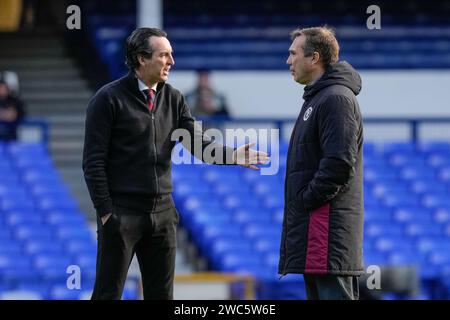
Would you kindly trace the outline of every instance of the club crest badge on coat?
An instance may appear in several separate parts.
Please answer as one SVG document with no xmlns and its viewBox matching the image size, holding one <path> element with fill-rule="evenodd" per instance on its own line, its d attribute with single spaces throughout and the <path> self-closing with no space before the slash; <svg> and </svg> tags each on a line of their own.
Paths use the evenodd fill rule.
<svg viewBox="0 0 450 320">
<path fill-rule="evenodd" d="M 310 106 L 306 111 L 303 117 L 303 121 L 307 121 L 311 114 L 313 110 L 312 106 L 311 108 Z"/>
</svg>

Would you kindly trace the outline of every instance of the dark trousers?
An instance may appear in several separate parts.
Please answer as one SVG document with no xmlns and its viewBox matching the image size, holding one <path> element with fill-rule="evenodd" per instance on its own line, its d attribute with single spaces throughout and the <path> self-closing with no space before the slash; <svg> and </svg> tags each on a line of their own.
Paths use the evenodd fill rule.
<svg viewBox="0 0 450 320">
<path fill-rule="evenodd" d="M 358 277 L 354 276 L 319 275 L 304 275 L 305 285 L 307 297 L 308 300 L 359 300 L 359 294 Z"/>
<path fill-rule="evenodd" d="M 176 242 L 176 228 L 179 220 L 178 213 L 174 207 L 157 213 L 147 214 L 126 208 L 114 206 L 112 215 L 103 226 L 99 217 L 97 220 L 98 246 L 96 270 L 96 276 L 92 300 L 116 300 L 121 299 L 125 282 L 130 264 L 135 253 L 136 255 L 142 276 L 143 292 L 144 299 L 150 299 L 169 300 L 173 299 L 173 285 L 175 264 Z"/>
</svg>

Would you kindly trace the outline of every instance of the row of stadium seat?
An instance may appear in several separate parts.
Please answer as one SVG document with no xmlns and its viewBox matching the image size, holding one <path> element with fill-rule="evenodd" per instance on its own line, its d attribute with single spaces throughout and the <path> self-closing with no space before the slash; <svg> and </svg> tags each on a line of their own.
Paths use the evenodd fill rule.
<svg viewBox="0 0 450 320">
<path fill-rule="evenodd" d="M 288 48 L 290 44 L 288 34 L 299 22 L 306 23 L 315 17 L 309 14 L 305 20 L 299 16 L 282 15 L 282 19 L 277 19 L 276 15 L 253 17 L 243 15 L 227 16 L 197 16 L 194 20 L 184 15 L 169 15 L 164 27 L 168 33 L 175 52 L 178 70 L 194 70 L 207 68 L 215 70 L 286 70 L 285 62 Z M 390 22 L 384 21 L 383 37 L 368 33 L 355 32 L 361 28 L 356 26 L 353 31 L 345 30 L 352 27 L 354 19 L 359 18 L 349 16 L 343 17 L 327 16 L 326 21 L 336 20 L 334 27 L 338 27 L 341 51 L 341 60 L 351 61 L 357 69 L 448 68 L 450 64 L 450 41 L 445 27 L 424 21 L 424 16 L 417 18 L 423 22 L 412 29 L 401 24 L 401 17 L 395 17 L 395 30 L 389 31 Z M 111 78 L 117 78 L 126 73 L 123 54 L 123 43 L 135 26 L 134 16 L 118 16 L 118 17 L 95 15 L 88 19 L 91 40 L 102 59 L 107 65 Z M 260 21 L 264 21 L 264 25 L 259 27 Z M 423 34 L 427 34 L 427 39 L 423 40 Z M 224 25 L 223 18 L 228 23 Z M 324 17 L 319 17 L 322 22 Z"/>
<path fill-rule="evenodd" d="M 90 230 L 85 214 L 80 212 L 74 198 L 58 173 L 44 144 L 24 143 L 18 142 L 0 143 L 0 299 L 71 299 L 88 298 L 92 291 L 96 259 L 96 243 L 94 234 Z M 79 289 L 70 290 L 66 283 L 69 276 L 66 269 L 72 265 L 79 266 L 81 274 L 81 285 Z M 124 294 L 126 298 L 134 298 L 138 295 L 129 290 Z"/>
<path fill-rule="evenodd" d="M 450 264 L 450 206 L 448 199 L 449 183 L 438 175 L 429 175 L 437 165 L 431 161 L 420 161 L 420 159 L 434 159 L 437 155 L 450 154 L 450 144 L 443 142 L 418 144 L 400 143 L 380 145 L 367 143 L 365 147 L 365 157 L 369 159 L 365 166 L 365 213 L 364 258 L 366 266 L 373 264 L 384 266 L 416 266 L 422 282 L 422 298 L 444 298 L 449 296 L 441 274 Z M 199 248 L 201 254 L 207 258 L 212 269 L 230 272 L 249 272 L 258 279 L 259 287 L 272 289 L 258 291 L 259 296 L 271 299 L 280 299 L 288 297 L 283 294 L 284 286 L 291 286 L 289 298 L 304 298 L 301 276 L 293 277 L 288 282 L 276 281 L 284 202 L 283 169 L 276 176 L 266 176 L 240 167 L 200 165 L 178 165 L 173 167 L 174 197 L 181 215 L 181 222 Z M 407 163 L 421 163 L 417 167 L 417 176 L 403 176 L 399 168 L 408 169 Z M 285 144 L 279 147 L 284 158 L 287 148 Z M 379 163 L 383 163 L 383 169 L 376 168 Z M 407 154 L 408 160 L 402 159 Z"/>
</svg>

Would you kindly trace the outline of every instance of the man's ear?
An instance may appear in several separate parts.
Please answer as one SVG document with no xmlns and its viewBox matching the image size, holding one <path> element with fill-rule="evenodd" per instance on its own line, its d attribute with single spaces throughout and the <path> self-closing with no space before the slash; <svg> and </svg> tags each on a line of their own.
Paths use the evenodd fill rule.
<svg viewBox="0 0 450 320">
<path fill-rule="evenodd" d="M 314 65 L 318 64 L 320 62 L 320 58 L 321 58 L 319 53 L 317 52 L 313 52 L 313 56 L 311 62 Z"/>
<path fill-rule="evenodd" d="M 138 61 L 141 66 L 145 66 L 145 59 L 142 55 L 138 55 L 137 58 Z"/>
</svg>

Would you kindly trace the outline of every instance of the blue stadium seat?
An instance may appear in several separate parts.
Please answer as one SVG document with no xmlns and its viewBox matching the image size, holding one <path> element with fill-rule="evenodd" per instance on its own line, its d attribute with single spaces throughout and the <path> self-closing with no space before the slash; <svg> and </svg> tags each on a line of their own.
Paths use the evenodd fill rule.
<svg viewBox="0 0 450 320">
<path fill-rule="evenodd" d="M 450 251 L 450 244 L 445 237 L 439 236 L 423 236 L 425 237 L 421 237 L 416 240 L 415 245 L 416 250 L 420 253 L 427 253 L 437 251 Z"/>
<path fill-rule="evenodd" d="M 410 252 L 406 251 L 408 252 L 394 252 L 388 255 L 387 262 L 389 265 L 394 266 L 418 266 L 425 263 L 426 261 L 426 256 L 424 255 L 420 255 L 415 252 Z"/>
<path fill-rule="evenodd" d="M 86 218 L 83 214 L 76 211 L 65 211 L 65 213 L 58 210 L 53 211 L 46 212 L 45 219 L 47 223 L 53 226 L 77 226 L 81 228 L 86 228 L 87 226 L 86 222 Z"/>
<path fill-rule="evenodd" d="M 39 168 L 45 171 L 50 171 L 54 170 L 54 166 L 52 160 L 49 156 L 43 155 L 44 156 L 36 157 L 17 157 L 14 162 L 15 166 L 20 170 L 34 169 Z"/>
<path fill-rule="evenodd" d="M 395 224 L 387 224 L 386 221 L 382 221 L 384 222 L 374 222 L 366 223 L 365 226 L 365 235 L 368 237 L 391 236 L 396 236 L 401 237 L 404 233 L 403 227 L 401 225 Z"/>
<path fill-rule="evenodd" d="M 432 220 L 432 211 L 425 209 L 421 207 L 417 206 L 418 207 L 405 207 L 395 210 L 393 214 L 393 219 L 398 222 L 415 222 L 419 221 L 424 222 L 431 222 Z"/>
<path fill-rule="evenodd" d="M 41 282 L 50 285 L 62 285 L 66 286 L 69 275 L 70 276 L 67 272 L 68 267 L 73 264 L 71 260 L 71 263 L 65 264 L 62 260 L 55 265 L 52 264 L 52 260 L 48 261 L 44 261 L 47 266 L 44 268 L 40 268 L 34 269 L 34 273 L 37 275 Z M 85 275 L 82 273 L 81 281 L 83 281 Z M 66 262 L 67 262 L 66 256 L 65 258 Z"/>
<path fill-rule="evenodd" d="M 261 265 L 262 261 L 262 257 L 258 254 L 254 253 L 250 254 L 252 252 L 245 252 L 239 253 L 229 253 L 225 255 L 222 259 L 220 263 L 220 270 L 225 271 L 236 271 L 239 267 L 248 266 L 257 266 Z"/>
<path fill-rule="evenodd" d="M 26 189 L 18 184 L 17 185 L 11 184 L 13 185 L 10 185 L 6 188 L 0 187 L 0 199 L 11 198 L 24 198 L 28 197 L 28 193 Z"/>
<path fill-rule="evenodd" d="M 256 222 L 263 222 L 267 223 L 274 222 L 274 220 L 270 211 L 266 210 L 261 210 L 257 212 L 256 212 L 252 210 L 247 210 L 239 209 L 241 210 L 236 210 L 233 214 L 232 219 L 238 223 L 246 224 Z"/>
<path fill-rule="evenodd" d="M 426 179 L 422 180 L 415 180 L 411 182 L 411 189 L 414 193 L 423 195 L 424 194 L 437 194 L 437 193 L 441 194 L 447 192 L 448 192 L 448 188 L 443 184 L 436 181 L 436 179 Z"/>
<path fill-rule="evenodd" d="M 242 231 L 233 224 L 228 225 L 224 224 L 218 225 L 207 225 L 201 234 L 197 234 L 197 238 L 199 242 L 201 248 L 206 248 L 212 245 L 216 239 L 227 237 L 230 239 L 236 239 L 241 237 Z"/>
<path fill-rule="evenodd" d="M 38 228 L 35 227 L 37 226 L 32 227 L 24 225 L 24 226 L 17 227 L 15 230 L 15 235 L 18 239 L 23 240 L 49 240 L 54 239 L 55 235 L 53 230 L 49 227 L 44 225 Z"/>
<path fill-rule="evenodd" d="M 438 250 L 430 253 L 428 259 L 429 263 L 435 266 L 439 266 L 450 265 L 450 252 L 448 251 L 443 252 L 445 251 Z"/>
<path fill-rule="evenodd" d="M 79 289 L 68 289 L 67 286 L 63 285 L 55 285 L 50 291 L 49 295 L 49 299 L 54 300 L 79 300 L 81 296 L 81 290 Z"/>
<path fill-rule="evenodd" d="M 441 207 L 450 207 L 450 200 L 448 197 L 448 192 L 444 192 L 441 194 L 427 194 L 423 196 L 422 201 L 423 205 L 427 208 L 430 208 L 435 209 Z"/>
<path fill-rule="evenodd" d="M 135 284 L 131 285 L 126 284 L 123 292 L 122 299 L 125 300 L 136 300 L 139 298 L 139 294 L 138 292 L 139 290 Z"/>
<path fill-rule="evenodd" d="M 10 255 L 8 254 L 14 255 L 18 255 L 22 252 L 22 248 L 21 244 L 16 241 L 3 239 L 0 238 L 0 256 L 5 255 Z M 1 230 L 0 230 L 1 233 L 3 231 Z"/>
<path fill-rule="evenodd" d="M 62 244 L 63 243 L 53 241 L 53 240 L 48 241 L 44 240 L 34 240 L 30 241 L 26 241 L 28 242 L 24 245 L 24 252 L 25 252 L 30 255 L 56 254 L 64 254 L 64 248 Z"/>
<path fill-rule="evenodd" d="M 231 240 L 233 239 L 227 240 L 222 239 L 214 242 L 211 247 L 209 252 L 206 253 L 211 257 L 212 266 L 215 268 L 220 268 L 221 261 L 225 255 L 232 253 L 238 252 L 243 254 L 246 253 L 251 255 L 252 247 L 250 243 L 246 241 L 242 241 L 241 239 Z"/>
<path fill-rule="evenodd" d="M 9 242 L 12 238 L 13 240 L 13 233 L 11 229 L 8 226 L 0 225 L 0 241 L 1 243 L 5 242 Z"/>
<path fill-rule="evenodd" d="M 225 208 L 230 209 L 244 208 L 248 208 L 252 210 L 258 210 L 261 208 L 259 200 L 253 197 L 254 198 L 243 198 L 236 196 L 228 196 L 224 199 L 223 200 L 223 204 Z"/>
<path fill-rule="evenodd" d="M 43 223 L 43 216 L 37 212 L 33 210 L 12 210 L 10 211 L 5 211 L 5 221 L 10 225 L 14 226 L 19 224 L 34 223 Z"/>
<path fill-rule="evenodd" d="M 449 167 L 450 165 L 449 153 L 447 151 L 445 152 L 433 152 L 427 157 L 427 161 L 429 165 L 437 170 L 445 167 Z"/>
<path fill-rule="evenodd" d="M 46 145 L 43 143 L 26 143 L 18 141 L 17 142 L 13 142 L 8 145 L 7 150 L 9 154 L 15 157 L 25 156 L 26 157 L 34 156 L 38 157 L 45 156 L 48 154 Z"/>
<path fill-rule="evenodd" d="M 435 152 L 441 152 L 450 153 L 450 143 L 447 141 L 422 141 L 417 145 L 417 149 L 421 152 L 427 154 Z"/>
<path fill-rule="evenodd" d="M 97 250 L 97 245 L 93 238 L 88 240 L 84 239 L 67 239 L 65 242 L 65 248 L 67 252 L 73 256 L 80 254 L 87 253 L 96 254 Z"/>
<path fill-rule="evenodd" d="M 213 190 L 214 194 L 221 196 L 227 195 L 231 195 L 233 193 L 249 194 L 250 192 L 250 188 L 249 186 L 245 184 L 233 185 L 228 183 L 222 182 L 216 182 L 213 187 Z"/>
<path fill-rule="evenodd" d="M 201 197 L 207 197 L 211 194 L 211 190 L 208 185 L 204 184 L 196 184 L 196 188 L 192 188 L 192 184 L 191 183 L 183 182 L 179 182 L 174 189 L 174 195 L 178 197 L 184 197 L 191 194 Z"/>
<path fill-rule="evenodd" d="M 0 300 L 41 300 L 44 298 L 43 297 L 39 292 L 26 290 L 8 290 L 10 291 L 0 292 Z"/>
<path fill-rule="evenodd" d="M 8 253 L 10 254 L 1 254 L 0 257 L 0 270 L 11 269 L 15 268 L 19 269 L 23 268 L 27 268 L 31 267 L 31 261 L 28 256 L 24 256 L 21 254 L 14 254 Z"/>
<path fill-rule="evenodd" d="M 384 237 L 379 237 L 377 241 L 375 243 L 375 247 L 378 251 L 385 252 L 401 251 L 404 252 L 414 252 L 414 245 L 410 242 L 406 241 L 404 237 L 394 236 L 382 236 Z"/>
<path fill-rule="evenodd" d="M 91 270 L 89 271 L 95 273 L 96 267 L 96 254 L 88 253 L 81 253 L 83 254 L 78 254 L 75 259 L 76 265 L 78 265 L 83 272 L 87 272 L 87 270 Z"/>
<path fill-rule="evenodd" d="M 383 197 L 382 202 L 387 206 L 391 208 L 406 207 L 420 206 L 421 203 L 419 199 L 412 197 L 410 192 L 406 192 L 404 193 L 388 194 Z"/>
<path fill-rule="evenodd" d="M 72 240 L 76 239 L 89 241 L 89 240 L 93 239 L 94 235 L 87 229 L 85 228 L 81 228 L 81 229 L 77 226 L 60 226 L 56 231 L 56 235 L 58 239 L 64 240 L 68 240 L 68 239 Z"/>
<path fill-rule="evenodd" d="M 277 268 L 279 263 L 279 259 L 280 255 L 279 254 L 279 250 L 273 250 L 275 251 L 270 251 L 263 254 L 263 264 L 268 267 L 273 269 Z"/>
<path fill-rule="evenodd" d="M 378 182 L 393 181 L 397 181 L 400 177 L 400 173 L 391 169 L 385 170 L 388 168 L 386 167 L 387 168 L 383 168 L 377 169 L 367 168 L 364 172 L 364 178 L 370 183 Z"/>
<path fill-rule="evenodd" d="M 433 220 L 437 223 L 443 223 L 450 222 L 450 207 L 439 207 L 441 208 L 437 208 L 433 213 Z"/>
<path fill-rule="evenodd" d="M 388 156 L 388 158 L 389 164 L 400 169 L 409 169 L 407 168 L 417 169 L 422 168 L 427 166 L 427 162 L 426 158 L 423 158 L 419 155 L 414 156 L 416 157 L 412 157 L 408 154 L 395 154 Z"/>
<path fill-rule="evenodd" d="M 253 223 L 255 224 L 251 224 L 245 228 L 243 233 L 246 238 L 251 239 L 257 239 L 264 238 L 281 240 L 281 229 L 279 226 L 275 225 L 272 223 Z"/>
<path fill-rule="evenodd" d="M 385 142 L 383 146 L 383 150 L 384 154 L 394 154 L 396 153 L 401 154 L 405 154 L 409 153 L 410 154 L 415 153 L 416 149 L 416 145 L 414 143 L 402 141 L 397 141 L 399 142 Z"/>
<path fill-rule="evenodd" d="M 48 184 L 40 184 L 34 185 L 30 188 L 31 192 L 34 196 L 48 195 L 49 194 L 51 195 L 62 194 L 65 196 L 69 196 L 70 194 L 68 188 L 60 183 L 50 183 Z"/>
<path fill-rule="evenodd" d="M 262 253 L 273 252 L 279 252 L 280 250 L 280 242 L 271 240 L 271 239 L 264 238 L 262 239 L 258 239 L 258 240 L 254 242 L 254 246 L 255 250 Z"/>
<path fill-rule="evenodd" d="M 273 221 L 281 225 L 283 220 L 284 212 L 284 208 L 279 208 L 275 210 L 274 210 L 272 214 L 272 217 Z"/>
<path fill-rule="evenodd" d="M 30 169 L 22 172 L 22 179 L 31 186 L 38 184 L 45 183 L 50 183 L 52 184 L 59 183 L 62 181 L 60 176 L 53 170 L 46 170 Z"/>
<path fill-rule="evenodd" d="M 270 209 L 284 208 L 284 193 L 283 195 L 269 194 L 271 195 L 266 195 L 264 198 L 263 204 L 265 208 Z"/>
<path fill-rule="evenodd" d="M 33 201 L 30 198 L 26 197 L 22 197 L 20 198 L 5 198 L 0 201 L 0 210 L 5 211 L 9 211 L 17 209 L 24 209 L 33 210 L 35 206 Z"/>
<path fill-rule="evenodd" d="M 429 223 L 422 223 L 415 222 L 408 224 L 405 229 L 405 233 L 407 236 L 414 237 L 435 236 L 439 236 L 443 234 L 443 230 L 442 226 L 438 225 L 433 222 Z"/>
<path fill-rule="evenodd" d="M 371 207 L 365 208 L 364 213 L 364 218 L 365 222 L 369 223 L 374 222 L 386 223 L 392 220 L 392 215 L 391 210 L 381 206 L 377 206 L 379 207 Z"/>
<path fill-rule="evenodd" d="M 73 259 L 67 256 L 60 253 L 43 253 L 41 254 L 36 254 L 33 260 L 34 265 L 37 269 L 58 268 L 65 271 L 67 267 L 73 264 L 75 264 Z"/>
<path fill-rule="evenodd" d="M 407 194 L 409 190 L 408 185 L 405 183 L 396 182 L 398 183 L 393 184 L 393 185 L 385 183 L 376 183 L 374 184 L 372 189 L 372 193 L 375 197 L 380 198 L 387 197 L 393 194 L 395 195 L 400 194 Z"/>
<path fill-rule="evenodd" d="M 446 183 L 450 182 L 450 166 L 443 166 L 443 167 L 439 169 L 437 175 L 439 179 L 443 182 L 447 182 Z"/>
<path fill-rule="evenodd" d="M 20 283 L 16 286 L 16 290 L 22 291 L 26 291 L 38 293 L 40 296 L 41 294 L 41 299 L 47 299 L 49 295 L 50 286 L 44 283 L 36 282 L 38 283 Z"/>
<path fill-rule="evenodd" d="M 385 253 L 384 252 L 374 251 L 365 250 L 363 255 L 364 263 L 366 267 L 370 265 L 381 265 L 381 266 L 385 265 L 387 261 L 387 257 Z"/>
<path fill-rule="evenodd" d="M 72 210 L 70 211 L 76 210 L 78 206 L 73 198 L 68 196 L 62 198 L 59 194 L 54 195 L 50 194 L 45 196 L 39 197 L 36 202 L 36 208 L 41 211 L 60 210 Z"/>
</svg>

